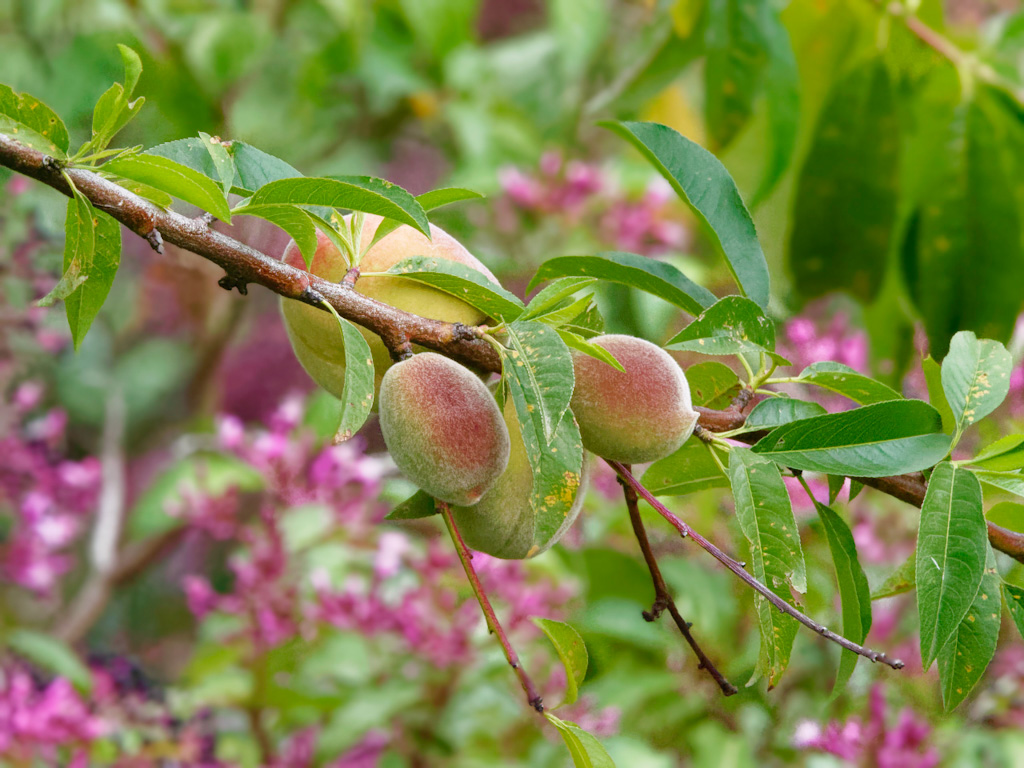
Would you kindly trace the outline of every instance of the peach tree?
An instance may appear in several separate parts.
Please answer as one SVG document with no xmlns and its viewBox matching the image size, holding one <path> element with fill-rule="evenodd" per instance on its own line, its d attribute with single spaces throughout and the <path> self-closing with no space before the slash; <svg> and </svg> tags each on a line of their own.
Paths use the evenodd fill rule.
<svg viewBox="0 0 1024 768">
<path fill-rule="evenodd" d="M 418 196 L 373 177 L 305 177 L 288 163 L 243 142 L 205 134 L 148 148 L 113 146 L 116 135 L 143 107 L 135 92 L 142 66 L 132 49 L 120 47 L 126 73 L 96 103 L 90 138 L 75 149 L 60 117 L 39 100 L 0 85 L 0 165 L 68 195 L 63 275 L 41 304 L 63 303 L 76 349 L 103 305 L 119 265 L 122 225 L 160 252 L 167 241 L 224 268 L 220 286 L 244 294 L 253 283 L 278 294 L 294 353 L 312 378 L 337 399 L 321 425 L 341 443 L 359 432 L 375 408 L 394 462 L 421 489 L 390 512 L 390 520 L 441 518 L 489 625 L 533 708 L 560 732 L 576 766 L 611 765 L 599 741 L 544 702 L 509 641 L 474 568 L 472 549 L 511 559 L 535 557 L 556 543 L 574 521 L 591 463 L 606 461 L 621 482 L 625 508 L 654 587 L 648 622 L 667 613 L 724 696 L 738 691 L 714 663 L 722 648 L 706 651 L 666 585 L 640 515 L 640 500 L 755 593 L 754 609 L 761 640 L 755 675 L 773 688 L 784 673 L 800 626 L 843 648 L 833 689 L 841 691 L 861 657 L 899 671 L 903 662 L 863 645 L 872 623 L 872 598 L 849 524 L 833 506 L 843 483 L 884 493 L 921 508 L 916 550 L 881 590 L 887 595 L 916 589 L 922 665 L 938 664 L 942 704 L 954 709 L 977 684 L 994 655 L 1003 609 L 1024 632 L 1024 590 L 1004 581 L 997 552 L 1024 563 L 1024 530 L 1017 519 L 987 519 L 982 486 L 1024 497 L 1024 435 L 1003 436 L 969 457 L 954 454 L 962 437 L 999 406 L 1009 391 L 1011 356 L 1003 345 L 1016 306 L 945 296 L 928 282 L 958 244 L 937 233 L 948 217 L 966 215 L 955 201 L 914 211 L 904 268 L 917 276 L 914 298 L 939 359 L 924 364 L 930 402 L 907 398 L 888 384 L 830 360 L 817 361 L 794 376 L 776 373 L 790 362 L 777 351 L 769 272 L 750 214 L 732 178 L 714 155 L 667 126 L 646 122 L 602 123 L 642 154 L 692 210 L 733 277 L 736 293 L 719 297 L 670 264 L 625 252 L 556 256 L 543 262 L 530 283 L 530 301 L 503 288 L 486 267 L 427 218 L 432 209 L 480 197 L 469 189 L 445 188 Z M 884 250 L 875 231 L 859 231 L 833 188 L 809 175 L 797 192 L 796 207 L 809 210 L 792 234 L 795 278 L 811 294 L 839 287 L 871 299 L 881 288 Z M 690 317 L 661 349 L 645 340 L 606 333 L 592 292 L 609 282 L 651 294 Z M 713 543 L 658 499 L 717 487 L 731 494 L 747 560 L 730 555 L 731 543 Z M 795 477 L 809 495 L 827 537 L 832 562 L 806 563 L 786 483 Z M 827 628 L 800 608 L 810 568 L 832 570 L 842 600 L 841 627 Z M 587 670 L 586 648 L 571 625 L 537 618 L 566 668 L 570 705 Z M 248 216 L 268 220 L 293 240 L 280 261 L 214 227 Z M 807 164 L 832 163 L 852 103 L 840 92 L 826 107 Z M 869 100 L 892 100 L 884 71 L 867 66 L 841 86 Z M 986 107 L 971 104 L 950 117 L 975 137 L 987 126 Z M 841 395 L 853 406 L 831 412 L 803 393 L 818 389 Z M 848 254 L 825 250 L 824 226 L 840 228 Z M 708 358 L 683 371 L 665 349 Z M 828 495 L 815 495 L 803 474 L 826 476 Z M 863 196 L 888 194 L 880 182 Z M 715 358 L 733 358 L 740 374 Z M 873 151 L 888 152 L 885 136 Z M 176 200 L 200 210 L 186 214 Z"/>
</svg>

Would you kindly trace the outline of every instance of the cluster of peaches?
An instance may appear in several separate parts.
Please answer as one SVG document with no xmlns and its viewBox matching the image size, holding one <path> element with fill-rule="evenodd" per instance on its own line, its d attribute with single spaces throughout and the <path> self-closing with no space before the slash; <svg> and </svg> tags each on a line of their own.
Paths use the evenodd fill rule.
<svg viewBox="0 0 1024 768">
<path fill-rule="evenodd" d="M 535 504 L 533 471 L 511 396 L 500 406 L 494 395 L 499 388 L 464 366 L 435 352 L 422 351 L 396 363 L 381 339 L 366 328 L 359 327 L 370 346 L 375 368 L 375 402 L 383 437 L 394 462 L 407 478 L 436 499 L 449 504 L 464 540 L 472 548 L 501 558 L 516 559 L 534 556 L 553 544 L 571 526 L 581 507 L 585 482 L 577 484 L 572 507 L 558 533 L 541 548 L 534 545 Z M 586 354 L 573 351 L 575 385 L 567 418 L 576 418 L 584 448 L 600 457 L 628 464 L 656 461 L 676 451 L 691 436 L 697 420 L 684 372 L 667 352 L 646 340 L 624 335 L 604 335 L 590 340 L 613 355 L 625 372 Z M 430 239 L 408 226 L 401 226 L 378 241 L 362 257 L 356 290 L 366 296 L 425 318 L 477 326 L 489 321 L 479 310 L 447 292 L 395 276 L 380 275 L 399 262 L 417 255 L 449 260 L 471 267 L 498 285 L 493 274 L 450 235 L 432 225 Z M 337 323 L 331 314 L 294 300 L 282 299 L 282 313 L 295 354 L 307 373 L 323 388 L 341 398 L 345 379 L 345 353 Z M 308 270 L 327 280 L 340 281 L 349 269 L 348 262 L 333 243 L 322 234 Z M 382 219 L 366 215 L 360 248 L 368 248 Z M 307 269 L 298 247 L 291 242 L 282 258 L 293 267 Z"/>
</svg>

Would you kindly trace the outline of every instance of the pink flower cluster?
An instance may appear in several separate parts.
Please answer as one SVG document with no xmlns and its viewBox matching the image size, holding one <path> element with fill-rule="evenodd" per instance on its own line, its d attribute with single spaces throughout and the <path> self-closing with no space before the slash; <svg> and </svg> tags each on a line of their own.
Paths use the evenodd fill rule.
<svg viewBox="0 0 1024 768">
<path fill-rule="evenodd" d="M 851 326 L 848 315 L 844 312 L 837 312 L 829 318 L 814 319 L 822 312 L 812 307 L 808 313 L 792 319 L 786 323 L 783 338 L 777 343 L 777 349 L 780 354 L 792 361 L 794 371 L 798 372 L 812 363 L 824 361 L 835 361 L 846 365 L 859 372 L 866 373 L 868 368 L 868 343 L 866 333 Z"/>
<path fill-rule="evenodd" d="M 43 389 L 35 382 L 26 382 L 17 387 L 11 402 L 0 414 L 0 422 L 7 425 L 7 432 L 0 440 L 0 508 L 9 509 L 12 516 L 10 534 L 0 547 L 0 577 L 44 596 L 54 589 L 60 576 L 70 569 L 73 560 L 66 550 L 81 533 L 94 508 L 100 483 L 100 466 L 97 459 L 90 457 L 77 461 L 70 460 L 62 454 L 67 417 L 61 409 L 35 413 L 43 397 Z"/>
<path fill-rule="evenodd" d="M 45 759 L 49 765 L 67 765 L 73 768 L 85 768 L 88 764 L 87 746 L 110 730 L 108 724 L 93 713 L 90 707 L 66 678 L 58 678 L 47 684 L 39 684 L 25 669 L 12 665 L 0 669 L 0 755 L 12 760 L 16 764 L 31 764 L 34 758 Z"/>
<path fill-rule="evenodd" d="M 616 249 L 651 255 L 684 250 L 690 243 L 689 229 L 673 217 L 671 188 L 660 180 L 653 182 L 638 200 L 618 190 L 606 172 L 598 166 L 580 161 L 567 161 L 557 152 L 547 152 L 542 156 L 536 173 L 527 173 L 516 167 L 506 167 L 499 172 L 499 179 L 507 201 L 517 212 L 549 218 L 559 217 L 570 225 L 589 225 L 590 230 L 598 233 L 603 242 Z M 508 223 L 507 229 L 514 229 L 514 224 Z"/>
<path fill-rule="evenodd" d="M 792 743 L 799 749 L 823 751 L 855 764 L 880 768 L 934 768 L 939 762 L 939 752 L 930 742 L 931 728 L 909 709 L 902 709 L 893 724 L 888 715 L 884 692 L 881 685 L 875 685 L 869 694 L 868 715 L 866 722 L 853 716 L 844 723 L 834 721 L 823 727 L 811 720 L 804 721 L 797 726 Z"/>
</svg>

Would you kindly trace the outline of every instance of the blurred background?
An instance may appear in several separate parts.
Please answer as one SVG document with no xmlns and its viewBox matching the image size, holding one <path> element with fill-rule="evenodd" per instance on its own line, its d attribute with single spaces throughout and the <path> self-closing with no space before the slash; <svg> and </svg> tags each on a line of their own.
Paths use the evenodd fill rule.
<svg viewBox="0 0 1024 768">
<path fill-rule="evenodd" d="M 520 296 L 537 265 L 552 256 L 622 250 L 669 261 L 712 290 L 728 291 L 729 277 L 698 223 L 644 159 L 597 123 L 610 118 L 664 122 L 719 155 L 752 209 L 771 268 L 780 352 L 794 361 L 793 375 L 813 361 L 836 360 L 924 398 L 923 356 L 942 357 L 953 331 L 963 328 L 1009 343 L 1016 365 L 1009 399 L 964 450 L 1019 430 L 1024 419 L 1022 214 L 1024 209 L 1024 16 L 1015 0 L 926 0 L 891 6 L 866 0 L 298 0 L 0 0 L 0 82 L 35 95 L 63 116 L 75 140 L 86 140 L 95 101 L 122 74 L 117 42 L 142 55 L 144 108 L 118 143 L 149 146 L 203 132 L 251 143 L 309 174 L 376 174 L 418 193 L 442 186 L 466 186 L 488 196 L 433 215 Z M 0 686 L 0 763 L 13 766 L 166 765 L 380 768 L 568 765 L 564 746 L 527 706 L 495 642 L 489 637 L 440 522 L 382 523 L 386 512 L 414 489 L 394 472 L 373 422 L 349 443 L 332 447 L 319 425 L 332 406 L 294 361 L 273 294 L 256 288 L 245 298 L 218 288 L 219 269 L 169 245 L 162 257 L 129 233 L 111 297 L 76 355 L 61 310 L 34 306 L 61 274 L 64 199 L 50 189 L 0 170 L 0 634 L 6 647 Z M 921 673 L 913 594 L 878 599 L 868 643 L 908 662 L 902 673 L 862 663 L 842 696 L 829 698 L 839 650 L 802 631 L 789 670 L 776 690 L 748 686 L 760 642 L 750 594 L 712 561 L 650 518 L 652 542 L 693 633 L 741 693 L 724 699 L 670 624 L 643 621 L 653 594 L 613 475 L 596 466 L 584 513 L 561 545 L 532 562 L 476 561 L 501 617 L 547 701 L 559 702 L 565 675 L 530 615 L 570 621 L 585 638 L 591 662 L 580 702 L 559 714 L 598 735 L 619 766 L 1024 766 L 1024 644 L 1007 618 L 995 661 L 973 695 L 952 714 L 943 714 L 936 673 Z M 879 590 L 913 550 L 918 511 L 867 490 L 842 503 L 872 587 Z M 664 342 L 687 321 L 678 311 L 644 294 L 608 287 L 599 295 L 607 329 Z M 830 626 L 838 622 L 838 598 L 826 541 L 807 498 L 796 485 L 792 496 L 810 566 L 806 610 Z M 743 552 L 729 498 L 712 490 L 667 500 L 691 524 L 730 551 Z M 268 224 L 247 219 L 227 231 L 272 255 L 281 254 L 288 238 Z M 705 403 L 729 403 L 729 373 L 704 367 Z M 1024 586 L 1024 573 L 1006 561 L 1003 578 Z"/>
</svg>

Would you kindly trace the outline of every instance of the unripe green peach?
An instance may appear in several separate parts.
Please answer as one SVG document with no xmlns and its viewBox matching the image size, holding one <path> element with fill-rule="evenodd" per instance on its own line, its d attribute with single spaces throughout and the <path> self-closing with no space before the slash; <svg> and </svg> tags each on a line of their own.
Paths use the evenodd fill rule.
<svg viewBox="0 0 1024 768">
<path fill-rule="evenodd" d="M 699 415 L 693 410 L 689 387 L 684 373 L 674 359 L 661 348 L 645 340 L 625 335 L 606 335 L 590 340 L 611 353 L 626 370 L 622 373 L 610 365 L 583 353 L 573 352 L 575 384 L 570 406 L 578 421 L 584 447 L 601 457 L 629 464 L 656 461 L 676 451 L 693 432 Z"/>
<path fill-rule="evenodd" d="M 500 410 L 486 385 L 471 371 L 446 357 L 432 352 L 423 352 L 396 364 L 385 373 L 380 388 L 380 425 L 384 440 L 398 468 L 413 482 L 430 495 L 443 501 L 464 506 L 476 504 L 500 477 L 508 465 L 510 450 L 510 437 Z"/>
<path fill-rule="evenodd" d="M 555 544 L 571 526 L 582 508 L 588 474 L 585 459 L 583 470 L 572 504 L 557 532 L 546 542 L 539 546 L 535 545 L 536 513 L 532 502 L 533 490 L 533 471 L 528 460 L 520 425 L 513 402 L 509 399 L 505 404 L 503 416 L 511 439 L 511 451 L 507 468 L 492 488 L 475 506 L 452 508 L 455 522 L 468 547 L 504 559 L 522 559 L 540 554 Z"/>
<path fill-rule="evenodd" d="M 282 310 L 287 331 L 297 357 L 306 371 L 320 386 L 340 398 L 344 380 L 344 348 L 336 319 L 331 314 L 292 299 L 282 299 Z M 484 314 L 450 294 L 406 279 L 391 277 L 360 277 L 354 286 L 357 292 L 417 315 L 442 321 L 478 325 L 487 319 Z M 383 272 L 406 258 L 424 256 L 447 259 L 472 267 L 497 284 L 494 275 L 456 240 L 439 228 L 431 225 L 431 240 L 411 227 L 403 225 L 384 237 L 366 253 L 360 265 L 361 272 Z M 309 271 L 330 281 L 339 282 L 348 270 L 346 259 L 328 237 L 318 230 L 317 246 Z M 391 363 L 390 354 L 378 335 L 359 327 L 370 346 L 376 372 L 376 388 L 379 392 L 381 378 Z M 382 217 L 366 214 L 360 249 L 369 246 Z M 307 269 L 300 250 L 292 241 L 281 258 L 292 267 Z"/>
</svg>

